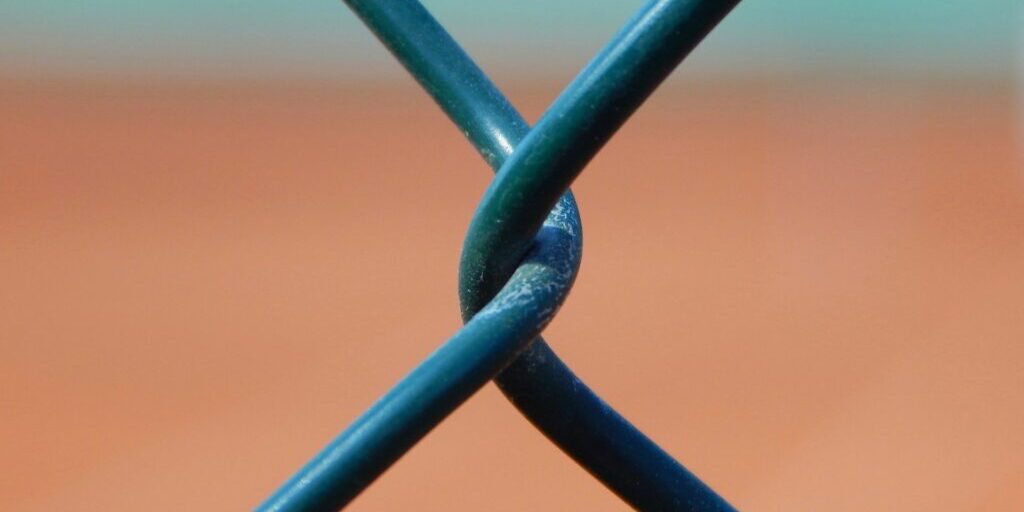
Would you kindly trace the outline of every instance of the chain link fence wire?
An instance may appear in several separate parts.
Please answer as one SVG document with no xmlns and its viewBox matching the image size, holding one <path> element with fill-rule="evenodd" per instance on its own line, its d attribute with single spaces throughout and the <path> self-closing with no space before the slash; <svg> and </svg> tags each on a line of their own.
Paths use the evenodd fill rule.
<svg viewBox="0 0 1024 512">
<path fill-rule="evenodd" d="M 329 511 L 342 509 L 426 434 L 491 379 L 507 397 L 550 440 L 632 507 L 641 510 L 732 511 L 733 507 L 605 403 L 571 372 L 540 335 L 569 293 L 581 261 L 582 227 L 569 186 L 592 158 L 691 50 L 724 18 L 740 0 L 652 0 L 643 6 L 568 86 L 532 129 L 490 80 L 417 0 L 344 0 L 438 104 L 497 173 L 476 210 L 465 241 L 459 268 L 460 300 L 465 326 L 391 389 L 258 508 L 263 511 Z"/>
</svg>

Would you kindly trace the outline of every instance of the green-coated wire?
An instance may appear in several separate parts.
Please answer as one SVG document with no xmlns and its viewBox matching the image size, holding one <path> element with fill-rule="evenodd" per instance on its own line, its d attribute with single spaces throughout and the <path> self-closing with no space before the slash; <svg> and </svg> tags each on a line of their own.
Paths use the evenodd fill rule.
<svg viewBox="0 0 1024 512">
<path fill-rule="evenodd" d="M 542 339 L 538 339 L 496 378 L 499 387 L 518 408 L 549 438 L 625 500 L 639 508 L 664 508 L 657 504 L 677 503 L 712 493 L 672 458 L 608 406 L 574 375 Z M 480 152 L 492 167 L 499 167 L 527 132 L 526 124 L 483 73 L 420 5 L 413 1 L 380 2 L 355 0 L 347 3 L 431 95 Z M 575 204 L 567 203 L 568 212 L 575 214 Z"/>
<path fill-rule="evenodd" d="M 678 64 L 740 0 L 655 0 L 647 3 L 569 85 L 545 113 L 510 158 L 501 167 L 478 206 L 465 240 L 460 267 L 460 280 L 464 309 L 472 310 L 483 306 L 508 279 L 549 211 L 589 161 Z"/>
<path fill-rule="evenodd" d="M 262 506 L 268 510 L 331 510 L 343 506 L 431 428 L 484 383 L 532 339 L 549 320 L 571 286 L 579 260 L 579 223 L 571 197 L 567 196 L 546 221 L 525 261 L 518 251 L 519 268 L 498 295 L 457 334 L 386 395 Z M 499 376 L 499 384 L 512 401 L 558 444 L 628 502 L 640 509 L 702 510 L 728 509 L 728 505 L 604 404 L 578 381 L 542 341 L 533 345 Z M 360 14 L 462 128 L 492 166 L 500 165 L 527 128 L 525 122 L 417 2 L 396 0 L 385 2 L 350 0 L 349 5 Z M 615 41 L 630 37 L 632 28 L 657 21 L 659 9 L 687 2 L 652 2 Z M 596 59 L 616 63 L 606 51 Z M 652 89 L 653 85 L 633 104 L 633 110 Z M 613 76 L 621 76 L 623 70 L 611 65 Z M 694 8 L 690 15 L 706 13 Z M 603 138 L 610 137 L 617 124 Z"/>
</svg>

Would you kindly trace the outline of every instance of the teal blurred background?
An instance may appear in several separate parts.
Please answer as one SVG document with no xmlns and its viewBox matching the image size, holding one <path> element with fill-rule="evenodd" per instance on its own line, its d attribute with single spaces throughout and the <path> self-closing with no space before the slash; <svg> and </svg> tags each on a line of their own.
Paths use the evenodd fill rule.
<svg viewBox="0 0 1024 512">
<path fill-rule="evenodd" d="M 401 75 L 393 60 L 382 58 L 379 46 L 337 0 L 243 2 L 184 0 L 178 2 L 11 0 L 0 2 L 0 59 L 3 76 L 43 79 L 95 79 L 126 78 L 201 81 L 231 79 L 316 80 L 393 78 Z M 893 1 L 889 0 L 839 1 L 745 1 L 688 63 L 691 74 L 839 74 L 953 76 L 993 79 L 1009 78 L 1020 59 L 1021 2 L 1010 0 Z M 642 2 L 638 0 L 559 1 L 435 0 L 424 2 L 488 72 L 501 76 L 527 73 L 560 79 L 571 76 Z"/>
</svg>

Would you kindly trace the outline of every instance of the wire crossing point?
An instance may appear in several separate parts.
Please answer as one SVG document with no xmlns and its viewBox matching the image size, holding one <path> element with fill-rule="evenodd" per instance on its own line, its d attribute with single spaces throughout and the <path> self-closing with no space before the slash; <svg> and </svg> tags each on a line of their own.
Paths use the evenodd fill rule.
<svg viewBox="0 0 1024 512">
<path fill-rule="evenodd" d="M 727 502 L 612 409 L 575 376 L 539 335 L 565 300 L 576 277 L 582 254 L 582 226 L 569 186 L 602 147 L 672 71 L 735 6 L 740 0 L 652 0 L 639 10 L 560 95 L 532 129 L 510 103 L 436 20 L 415 0 L 345 0 L 352 9 L 449 116 L 497 174 L 477 208 L 465 241 L 459 268 L 460 298 L 465 326 L 401 380 L 258 508 L 263 511 L 331 511 L 341 509 L 461 404 L 491 379 L 524 415 L 553 442 L 622 499 L 638 510 L 733 511 Z"/>
</svg>

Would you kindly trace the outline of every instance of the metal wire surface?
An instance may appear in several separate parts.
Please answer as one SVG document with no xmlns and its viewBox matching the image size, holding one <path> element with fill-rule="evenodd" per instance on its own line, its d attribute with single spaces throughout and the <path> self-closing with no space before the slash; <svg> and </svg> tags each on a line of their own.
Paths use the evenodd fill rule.
<svg viewBox="0 0 1024 512">
<path fill-rule="evenodd" d="M 580 381 L 539 336 L 567 296 L 579 268 L 583 236 L 578 211 L 568 186 L 599 150 L 691 50 L 740 0 L 653 0 L 642 8 L 561 94 L 532 129 L 460 47 L 416 0 L 345 0 L 354 11 L 436 101 L 497 173 L 472 218 L 460 261 L 460 298 L 465 326 L 381 398 L 258 508 L 267 511 L 328 511 L 344 507 L 452 411 L 492 379 L 515 406 L 553 442 L 631 506 L 640 510 L 733 511 L 728 503 L 614 411 Z"/>
</svg>

